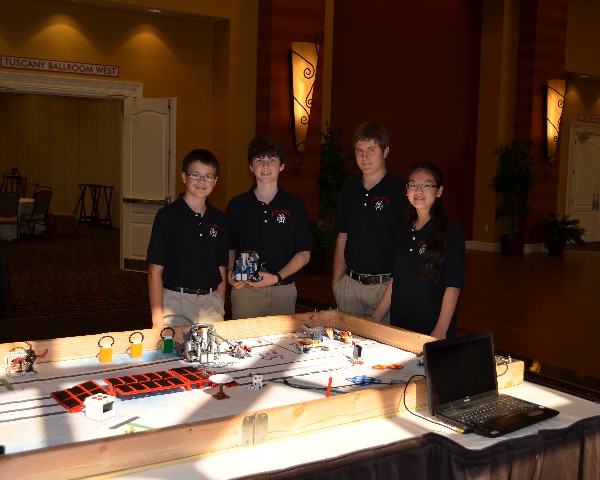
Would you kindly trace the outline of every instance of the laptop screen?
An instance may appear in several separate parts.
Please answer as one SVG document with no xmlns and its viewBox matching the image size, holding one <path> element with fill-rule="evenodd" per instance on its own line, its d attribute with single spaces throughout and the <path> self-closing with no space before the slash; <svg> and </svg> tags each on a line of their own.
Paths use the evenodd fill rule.
<svg viewBox="0 0 600 480">
<path fill-rule="evenodd" d="M 424 359 L 428 387 L 429 409 L 432 414 L 439 410 L 443 406 L 454 402 L 461 401 L 467 397 L 473 399 L 485 394 L 497 392 L 497 382 L 494 350 L 491 332 L 484 332 L 475 334 L 426 343 L 424 347 Z"/>
</svg>

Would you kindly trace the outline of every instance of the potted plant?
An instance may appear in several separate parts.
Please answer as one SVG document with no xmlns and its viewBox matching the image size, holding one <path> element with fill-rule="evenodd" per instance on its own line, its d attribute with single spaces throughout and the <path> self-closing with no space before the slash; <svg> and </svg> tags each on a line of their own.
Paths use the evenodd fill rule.
<svg viewBox="0 0 600 480">
<path fill-rule="evenodd" d="M 331 128 L 328 123 L 326 130 L 321 133 L 320 162 L 320 167 L 318 180 L 319 188 L 319 219 L 324 222 L 334 223 L 337 205 L 337 201 L 340 190 L 343 183 L 350 174 L 348 150 L 339 144 L 343 131 L 339 128 Z"/>
<path fill-rule="evenodd" d="M 315 248 L 311 258 L 312 258 L 311 262 L 320 272 L 323 268 L 327 270 L 332 269 L 336 240 L 337 236 L 335 230 L 334 222 L 320 220 L 316 222 L 311 221 L 310 224 Z"/>
<path fill-rule="evenodd" d="M 569 214 L 560 216 L 554 212 L 550 212 L 549 217 L 543 222 L 544 242 L 544 246 L 548 251 L 550 256 L 562 256 L 567 243 L 575 245 L 583 248 L 586 244 L 582 237 L 585 235 L 585 229 L 581 227 L 579 219 L 571 219 Z"/>
<path fill-rule="evenodd" d="M 504 253 L 522 253 L 524 240 L 519 230 L 519 223 L 529 211 L 528 195 L 533 185 L 534 179 L 532 170 L 533 162 L 530 152 L 531 142 L 513 140 L 507 145 L 500 145 L 493 151 L 498 157 L 498 164 L 495 176 L 492 180 L 491 186 L 500 196 L 495 215 L 496 220 L 507 217 L 510 227 L 510 232 L 501 236 L 502 249 Z"/>
</svg>

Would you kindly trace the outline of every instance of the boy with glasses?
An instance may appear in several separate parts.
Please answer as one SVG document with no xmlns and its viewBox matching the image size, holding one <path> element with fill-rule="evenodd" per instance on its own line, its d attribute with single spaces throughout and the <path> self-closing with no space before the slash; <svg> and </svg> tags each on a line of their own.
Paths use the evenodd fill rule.
<svg viewBox="0 0 600 480">
<path fill-rule="evenodd" d="M 228 230 L 226 217 L 221 211 L 209 204 L 207 198 L 215 187 L 218 177 L 219 163 L 213 153 L 204 149 L 191 150 L 184 158 L 181 172 L 186 191 L 172 203 L 160 209 L 156 215 L 147 252 L 149 292 L 153 328 L 161 329 L 165 326 L 184 325 L 217 321 L 224 319 L 225 278 L 228 259 Z"/>
<path fill-rule="evenodd" d="M 283 190 L 278 184 L 278 176 L 285 166 L 284 146 L 273 136 L 266 135 L 257 137 L 249 143 L 247 159 L 250 171 L 255 175 L 255 181 L 250 190 L 230 200 L 226 211 L 230 227 L 229 265 L 228 280 L 232 286 L 231 301 L 233 319 L 258 317 L 272 315 L 294 315 L 297 293 L 293 276 L 309 261 L 313 243 L 305 206 L 301 199 Z M 232 276 L 235 261 L 245 252 L 255 252 L 258 256 L 258 263 L 265 268 L 257 274 L 262 278 L 258 281 L 244 280 L 235 280 Z"/>
<path fill-rule="evenodd" d="M 394 263 L 395 240 L 407 206 L 404 181 L 387 170 L 386 159 L 389 153 L 389 137 L 386 129 L 377 123 L 367 122 L 358 126 L 353 139 L 354 151 L 357 164 L 362 173 L 345 181 L 339 195 L 336 216 L 336 226 L 337 236 L 333 267 L 332 286 L 338 309 L 349 314 L 369 317 L 378 305 L 386 290 Z M 389 325 L 389 312 L 379 320 Z"/>
</svg>

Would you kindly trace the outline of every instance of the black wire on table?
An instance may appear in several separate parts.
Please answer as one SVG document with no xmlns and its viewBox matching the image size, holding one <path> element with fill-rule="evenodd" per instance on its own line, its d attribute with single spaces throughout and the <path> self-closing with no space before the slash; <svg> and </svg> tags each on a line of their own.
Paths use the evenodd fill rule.
<svg viewBox="0 0 600 480">
<path fill-rule="evenodd" d="M 449 429 L 457 433 L 466 433 L 463 429 L 458 428 L 436 421 L 412 411 L 410 411 L 406 403 L 406 393 L 408 386 L 413 379 L 419 377 L 425 379 L 427 376 L 420 374 L 412 375 L 406 383 L 402 396 L 403 396 L 403 401 L 405 409 L 410 413 L 415 416 L 421 419 L 425 420 L 429 422 Z"/>
</svg>

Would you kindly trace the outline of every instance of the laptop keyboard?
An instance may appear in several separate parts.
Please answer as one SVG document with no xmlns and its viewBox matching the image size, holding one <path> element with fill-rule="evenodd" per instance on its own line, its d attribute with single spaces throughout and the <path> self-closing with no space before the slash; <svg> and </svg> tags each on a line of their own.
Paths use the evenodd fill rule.
<svg viewBox="0 0 600 480">
<path fill-rule="evenodd" d="M 494 400 L 490 400 L 484 403 L 463 409 L 452 409 L 445 412 L 444 413 L 454 419 L 466 424 L 477 425 L 482 425 L 494 419 L 528 411 L 536 406 L 517 398 L 509 396 L 499 396 Z"/>
</svg>

